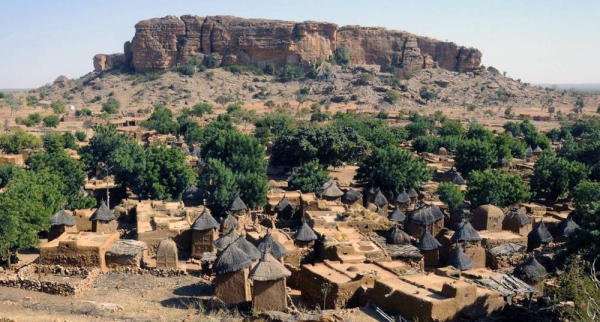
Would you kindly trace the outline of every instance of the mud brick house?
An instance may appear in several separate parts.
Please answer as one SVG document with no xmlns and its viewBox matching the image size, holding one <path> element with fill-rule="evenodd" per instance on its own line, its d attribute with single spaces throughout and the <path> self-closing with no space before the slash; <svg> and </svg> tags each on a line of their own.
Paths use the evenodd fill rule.
<svg viewBox="0 0 600 322">
<path fill-rule="evenodd" d="M 42 246 L 40 250 L 40 264 L 45 265 L 58 265 L 72 267 L 83 267 L 90 268 L 97 267 L 104 271 L 108 270 L 105 259 L 106 252 L 113 243 L 119 239 L 119 233 L 107 234 L 88 232 L 79 232 L 77 233 L 64 233 L 55 239 Z"/>
</svg>

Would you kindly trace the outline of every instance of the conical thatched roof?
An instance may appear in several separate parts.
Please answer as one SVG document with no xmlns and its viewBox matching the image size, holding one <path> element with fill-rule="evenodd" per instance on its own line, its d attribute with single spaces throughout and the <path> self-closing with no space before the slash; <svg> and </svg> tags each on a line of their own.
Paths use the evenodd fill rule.
<svg viewBox="0 0 600 322">
<path fill-rule="evenodd" d="M 330 179 L 323 187 L 322 193 L 321 191 L 322 196 L 333 198 L 341 197 L 341 196 L 345 194 L 339 189 L 337 181 L 333 179 Z"/>
<path fill-rule="evenodd" d="M 440 208 L 433 204 L 430 204 L 429 207 L 434 217 L 435 221 L 436 221 L 440 220 L 444 218 L 444 215 Z"/>
<path fill-rule="evenodd" d="M 547 273 L 545 267 L 540 264 L 532 255 L 531 257 L 520 265 L 515 268 L 514 273 L 516 276 L 528 282 L 536 283 L 542 281 L 546 277 Z"/>
<path fill-rule="evenodd" d="M 426 206 L 423 206 L 419 208 L 410 213 L 409 217 L 410 221 L 420 225 L 428 226 L 431 225 L 436 222 L 436 220 L 432 212 L 430 207 Z"/>
<path fill-rule="evenodd" d="M 539 145 L 532 151 L 535 153 L 541 153 L 543 151 Z"/>
<path fill-rule="evenodd" d="M 239 227 L 239 223 L 235 217 L 230 214 L 228 214 L 226 218 L 222 221 L 221 225 L 221 229 L 224 230 L 237 230 Z"/>
<path fill-rule="evenodd" d="M 292 206 L 288 200 L 286 196 L 284 196 L 279 202 L 276 206 L 275 209 L 277 212 L 288 212 L 292 211 Z"/>
<path fill-rule="evenodd" d="M 74 226 L 76 225 L 75 218 L 71 215 L 67 213 L 64 209 L 61 209 L 55 214 L 50 218 L 50 226 L 56 226 L 61 225 L 70 226 Z"/>
<path fill-rule="evenodd" d="M 386 216 L 386 214 L 383 209 L 384 208 L 382 208 L 378 206 L 377 205 L 376 213 L 381 216 Z"/>
<path fill-rule="evenodd" d="M 239 196 L 237 196 L 230 205 L 228 210 L 234 212 L 248 209 L 244 202 L 243 202 Z"/>
<path fill-rule="evenodd" d="M 241 235 L 235 240 L 234 245 L 235 245 L 242 251 L 252 260 L 257 260 L 261 258 L 261 253 L 258 248 L 251 243 L 242 236 Z"/>
<path fill-rule="evenodd" d="M 291 276 L 291 272 L 285 268 L 285 266 L 272 256 L 268 250 L 265 250 L 258 264 L 251 270 L 249 275 L 249 279 L 257 281 L 270 281 L 282 279 Z"/>
<path fill-rule="evenodd" d="M 377 192 L 372 198 L 370 202 L 380 207 L 381 207 L 388 204 L 388 200 L 387 199 L 379 189 Z"/>
<path fill-rule="evenodd" d="M 397 226 L 393 227 L 386 241 L 390 244 L 398 245 L 405 244 L 410 244 L 411 240 L 409 235 L 404 231 Z"/>
<path fill-rule="evenodd" d="M 343 195 L 341 199 L 343 203 L 344 202 L 351 203 L 355 202 L 361 198 L 362 198 L 363 194 L 359 191 L 354 189 L 350 189 Z"/>
<path fill-rule="evenodd" d="M 108 207 L 104 201 L 103 200 L 100 206 L 93 214 L 90 218 L 89 220 L 91 221 L 95 221 L 99 220 L 104 221 L 111 221 L 116 219 L 115 215 L 114 214 Z"/>
<path fill-rule="evenodd" d="M 406 215 L 401 211 L 399 207 L 396 207 L 389 217 L 389 220 L 394 221 L 400 223 L 404 223 L 404 222 L 406 219 Z"/>
<path fill-rule="evenodd" d="M 315 233 L 311 227 L 305 222 L 303 222 L 299 229 L 298 229 L 294 235 L 294 239 L 299 241 L 308 242 L 313 241 L 318 239 L 317 235 Z"/>
<path fill-rule="evenodd" d="M 525 156 L 528 157 L 534 156 L 533 155 L 533 151 L 531 147 L 532 146 L 528 146 L 525 152 Z"/>
<path fill-rule="evenodd" d="M 203 199 L 203 194 L 202 190 L 198 189 L 195 185 L 191 185 L 183 192 L 182 196 L 182 200 L 199 200 Z"/>
<path fill-rule="evenodd" d="M 401 203 L 407 203 L 411 201 L 409 196 L 406 191 L 407 190 L 403 190 L 402 192 L 398 194 L 395 200 L 396 202 Z"/>
<path fill-rule="evenodd" d="M 477 230 L 476 231 L 469 221 L 463 221 L 457 225 L 457 229 L 451 238 L 451 242 L 467 241 L 472 242 L 477 241 L 481 241 L 481 238 Z"/>
<path fill-rule="evenodd" d="M 452 178 L 452 182 L 457 185 L 464 185 L 466 182 L 462 176 L 457 172 L 456 172 L 454 176 Z"/>
<path fill-rule="evenodd" d="M 531 219 L 519 209 L 517 208 L 513 208 L 505 218 L 504 220 L 507 221 L 516 221 L 521 227 L 531 223 Z"/>
<path fill-rule="evenodd" d="M 275 258 L 279 259 L 288 254 L 288 253 L 284 246 L 273 238 L 270 229 L 262 239 L 258 246 L 258 250 L 262 252 L 268 249 Z"/>
<path fill-rule="evenodd" d="M 202 167 L 206 166 L 206 162 L 201 158 L 198 158 L 197 163 L 196 161 L 196 166 L 198 167 Z"/>
<path fill-rule="evenodd" d="M 567 238 L 573 235 L 579 227 L 571 218 L 566 219 L 568 220 L 564 220 L 558 225 L 557 230 L 557 235 Z"/>
<path fill-rule="evenodd" d="M 425 251 L 438 249 L 441 245 L 438 240 L 433 237 L 427 230 L 425 230 L 418 243 L 417 248 L 420 250 L 425 250 Z"/>
<path fill-rule="evenodd" d="M 502 167 L 509 167 L 510 165 L 510 161 L 506 158 L 504 157 L 500 160 L 499 165 Z"/>
<path fill-rule="evenodd" d="M 218 254 L 216 259 L 213 265 L 213 270 L 219 275 L 238 271 L 242 269 L 250 267 L 252 263 L 252 259 L 245 253 L 236 246 L 236 244 L 231 244 Z"/>
<path fill-rule="evenodd" d="M 415 189 L 411 187 L 412 188 L 409 188 L 407 192 L 408 196 L 412 199 L 413 198 L 417 198 L 419 194 L 417 193 Z"/>
<path fill-rule="evenodd" d="M 367 193 L 373 195 L 377 194 L 377 193 L 379 190 L 379 188 L 377 187 L 371 186 L 367 191 Z"/>
<path fill-rule="evenodd" d="M 239 234 L 235 229 L 232 229 L 226 234 L 214 241 L 214 246 L 219 250 L 223 250 L 229 246 L 231 244 L 235 242 L 240 235 Z"/>
<path fill-rule="evenodd" d="M 552 241 L 553 239 L 552 235 L 550 233 L 543 222 L 542 220 L 540 223 L 536 225 L 533 229 L 528 235 L 528 239 L 536 243 L 548 243 Z"/>
<path fill-rule="evenodd" d="M 335 182 L 335 179 L 330 177 L 326 182 L 322 184 L 321 188 L 321 192 L 322 191 L 326 189 L 332 184 Z"/>
<path fill-rule="evenodd" d="M 456 247 L 456 248 L 452 253 L 448 261 L 448 265 L 450 265 L 461 271 L 472 269 L 475 265 L 473 261 L 464 253 L 461 247 Z"/>
<path fill-rule="evenodd" d="M 217 228 L 219 227 L 219 223 L 213 217 L 208 209 L 209 208 L 204 208 L 203 212 L 201 214 L 195 221 L 191 228 L 194 230 L 200 230 L 198 231 Z"/>
</svg>

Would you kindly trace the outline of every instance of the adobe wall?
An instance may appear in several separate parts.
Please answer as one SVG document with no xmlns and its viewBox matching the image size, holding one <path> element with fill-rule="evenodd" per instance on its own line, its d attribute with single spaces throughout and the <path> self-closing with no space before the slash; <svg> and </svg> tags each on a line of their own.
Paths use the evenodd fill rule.
<svg viewBox="0 0 600 322">
<path fill-rule="evenodd" d="M 474 268 L 485 268 L 486 266 L 486 252 L 484 248 L 478 245 L 469 245 L 464 249 L 464 253 L 473 261 L 475 265 Z"/>
<path fill-rule="evenodd" d="M 92 216 L 96 209 L 78 209 L 74 210 L 74 215 L 76 223 L 76 225 L 79 231 L 91 231 L 92 229 L 92 222 L 88 219 Z"/>
<path fill-rule="evenodd" d="M 251 301 L 250 287 L 248 281 L 249 269 L 244 269 L 239 271 L 218 275 L 214 278 L 215 296 L 228 305 L 233 304 L 239 304 L 243 302 Z"/>
<path fill-rule="evenodd" d="M 202 257 L 202 253 L 207 252 L 211 252 L 215 251 L 213 243 L 218 237 L 218 233 L 216 229 L 210 229 L 201 231 L 197 230 L 191 230 L 192 240 L 192 257 L 198 258 Z"/>
<path fill-rule="evenodd" d="M 268 281 L 254 281 L 252 289 L 252 305 L 254 310 L 263 311 L 281 311 L 287 309 L 287 295 L 285 278 L 280 280 Z"/>
<path fill-rule="evenodd" d="M 40 249 L 39 265 L 56 265 L 76 267 L 95 267 L 100 268 L 103 272 L 108 270 L 105 261 L 105 256 L 106 252 L 112 243 L 119 239 L 119 233 L 114 233 L 106 238 L 103 242 L 94 245 L 79 243 L 79 240 L 55 240 L 56 246 L 46 245 Z M 76 238 L 81 238 L 75 234 Z"/>
<path fill-rule="evenodd" d="M 393 288 L 387 285 L 382 281 L 375 281 L 374 286 L 368 293 L 369 297 L 373 303 L 379 307 L 391 313 L 400 314 L 407 318 L 412 319 L 416 318 L 418 321 L 429 322 L 433 322 L 433 304 L 420 298 L 404 292 L 403 290 Z"/>
<path fill-rule="evenodd" d="M 156 254 L 157 247 L 161 240 L 170 237 L 176 243 L 178 248 L 185 251 L 190 250 L 192 243 L 192 230 L 189 229 L 181 232 L 167 229 L 159 229 L 151 231 L 138 233 L 137 240 L 145 242 L 148 246 L 148 251 L 150 255 Z"/>
<path fill-rule="evenodd" d="M 97 220 L 92 222 L 92 231 L 95 232 L 109 234 L 113 233 L 117 231 L 117 222 L 116 220 L 112 220 L 108 222 Z"/>
<path fill-rule="evenodd" d="M 106 253 L 105 258 L 107 267 L 112 270 L 115 269 L 124 269 L 125 267 L 134 268 L 141 268 L 144 263 L 144 253 L 148 253 L 145 251 L 132 255 L 117 255 L 109 253 Z"/>
</svg>

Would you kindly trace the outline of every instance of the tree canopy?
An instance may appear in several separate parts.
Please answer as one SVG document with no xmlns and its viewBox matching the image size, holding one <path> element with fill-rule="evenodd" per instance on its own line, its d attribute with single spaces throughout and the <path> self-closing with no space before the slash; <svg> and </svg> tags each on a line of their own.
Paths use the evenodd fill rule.
<svg viewBox="0 0 600 322">
<path fill-rule="evenodd" d="M 484 171 L 472 171 L 469 177 L 466 199 L 471 202 L 471 207 L 475 208 L 481 205 L 492 204 L 500 207 L 504 207 L 521 202 L 525 202 L 529 200 L 531 196 L 530 189 L 526 182 L 517 174 L 495 170 L 486 170 Z"/>
<path fill-rule="evenodd" d="M 289 182 L 288 188 L 292 190 L 299 190 L 304 193 L 313 192 L 319 192 L 325 182 L 329 179 L 329 175 L 326 169 L 316 160 L 311 160 L 305 164 L 297 170 L 295 172 L 292 178 Z"/>
<path fill-rule="evenodd" d="M 544 152 L 539 160 L 535 163 L 534 172 L 531 178 L 530 186 L 532 190 L 538 198 L 544 198 L 548 201 L 555 202 L 561 196 L 571 193 L 577 184 L 587 178 L 590 170 L 583 164 L 576 161 L 571 161 L 557 156 L 552 152 Z"/>
</svg>

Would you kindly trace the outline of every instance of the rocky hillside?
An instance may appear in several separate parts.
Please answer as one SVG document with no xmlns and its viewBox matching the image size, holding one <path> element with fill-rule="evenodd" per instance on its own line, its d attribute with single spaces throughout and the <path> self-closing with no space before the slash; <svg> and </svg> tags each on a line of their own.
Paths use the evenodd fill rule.
<svg viewBox="0 0 600 322">
<path fill-rule="evenodd" d="M 384 28 L 349 26 L 340 27 L 336 24 L 323 22 L 293 22 L 276 20 L 248 19 L 229 16 L 212 16 L 204 17 L 185 15 L 179 18 L 174 16 L 144 20 L 135 25 L 136 32 L 132 41 L 124 44 L 124 53 L 108 55 L 101 54 L 94 56 L 94 67 L 96 72 L 124 66 L 131 67 L 137 71 L 148 71 L 165 70 L 185 64 L 190 58 L 196 56 L 202 58 L 210 54 L 218 66 L 237 65 L 251 65 L 262 68 L 271 63 L 278 67 L 289 64 L 311 66 L 319 60 L 325 60 L 333 55 L 337 48 L 344 47 L 348 53 L 353 64 L 375 64 L 384 68 L 393 67 L 410 71 L 435 67 L 453 71 L 473 71 L 479 67 L 482 55 L 479 50 L 412 34 L 402 31 L 388 30 Z"/>
</svg>

